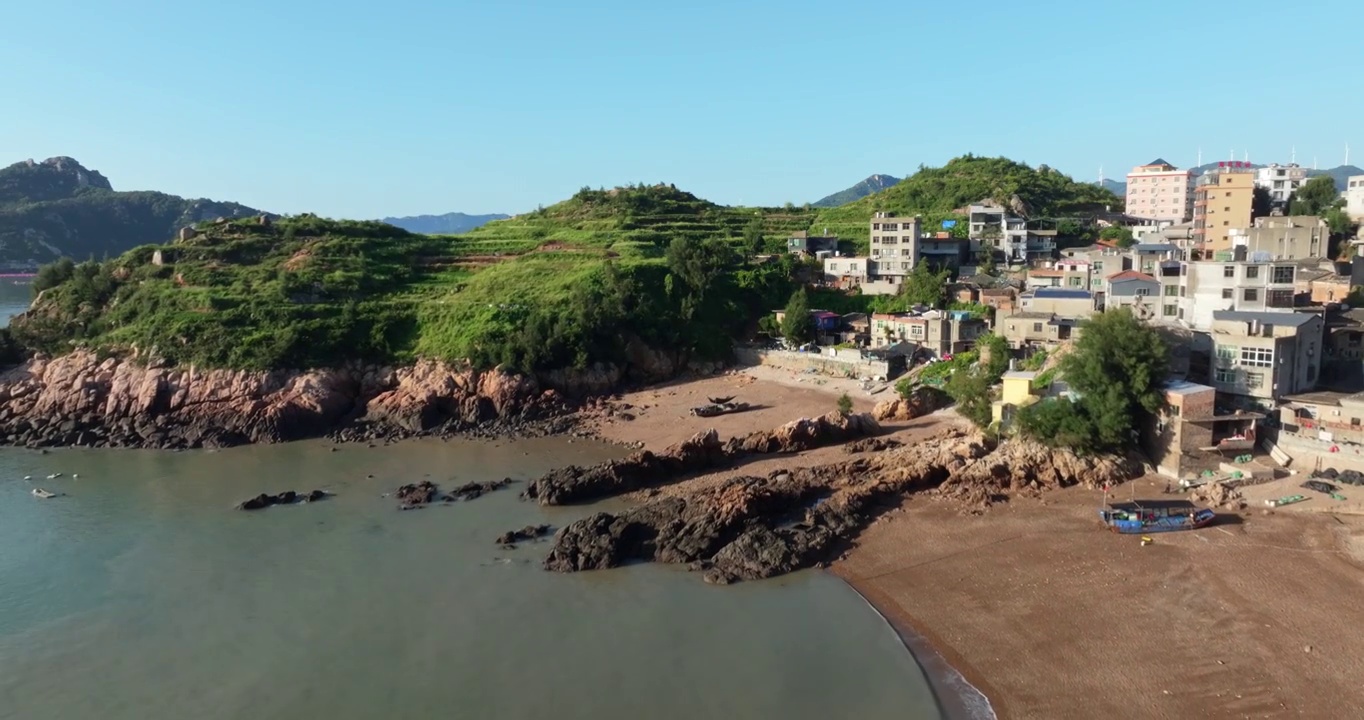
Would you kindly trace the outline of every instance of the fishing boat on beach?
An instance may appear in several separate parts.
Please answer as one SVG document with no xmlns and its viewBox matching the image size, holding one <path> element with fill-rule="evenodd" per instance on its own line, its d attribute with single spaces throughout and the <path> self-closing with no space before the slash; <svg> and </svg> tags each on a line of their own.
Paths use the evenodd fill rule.
<svg viewBox="0 0 1364 720">
<path fill-rule="evenodd" d="M 1113 532 L 1123 534 L 1146 534 L 1196 529 L 1210 525 L 1216 518 L 1214 511 L 1204 508 L 1199 508 L 1186 501 L 1149 500 L 1135 501 L 1124 503 L 1107 503 L 1099 512 L 1102 522 Z"/>
</svg>

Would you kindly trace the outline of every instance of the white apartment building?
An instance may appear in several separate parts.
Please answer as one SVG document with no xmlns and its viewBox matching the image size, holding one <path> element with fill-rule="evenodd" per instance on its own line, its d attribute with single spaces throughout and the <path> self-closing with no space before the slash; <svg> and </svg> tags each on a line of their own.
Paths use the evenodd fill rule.
<svg viewBox="0 0 1364 720">
<path fill-rule="evenodd" d="M 1180 223 L 1192 219 L 1194 196 L 1194 176 L 1191 170 L 1180 170 L 1162 159 L 1156 159 L 1150 163 L 1136 167 L 1127 175 L 1126 198 L 1126 215 L 1146 220 Z"/>
<path fill-rule="evenodd" d="M 1348 177 L 1347 187 L 1344 193 L 1346 201 L 1346 212 L 1353 219 L 1357 221 L 1364 221 L 1364 175 Z"/>
<path fill-rule="evenodd" d="M 1225 311 L 1283 313 L 1294 313 L 1295 284 L 1298 265 L 1292 262 L 1275 262 L 1265 253 L 1252 253 L 1244 260 L 1225 262 L 1212 260 L 1184 262 L 1180 268 L 1178 314 L 1176 319 L 1189 328 L 1205 332 L 1211 330 L 1215 313 Z"/>
<path fill-rule="evenodd" d="M 1286 165 L 1274 164 L 1255 170 L 1254 187 L 1263 188 L 1269 191 L 1271 201 L 1276 205 L 1286 204 L 1295 190 L 1308 180 L 1307 170 L 1294 163 Z"/>
<path fill-rule="evenodd" d="M 1270 216 L 1255 218 L 1253 228 L 1234 228 L 1228 231 L 1233 250 L 1242 246 L 1248 254 L 1267 253 L 1273 260 L 1300 260 L 1326 258 L 1329 253 L 1330 226 L 1318 216 Z"/>
</svg>

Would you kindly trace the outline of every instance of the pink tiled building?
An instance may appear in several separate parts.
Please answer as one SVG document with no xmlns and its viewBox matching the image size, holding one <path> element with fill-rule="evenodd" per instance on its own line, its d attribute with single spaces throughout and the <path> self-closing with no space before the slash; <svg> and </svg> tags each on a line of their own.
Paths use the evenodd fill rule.
<svg viewBox="0 0 1364 720">
<path fill-rule="evenodd" d="M 1180 223 L 1190 220 L 1192 216 L 1194 193 L 1194 179 L 1192 171 L 1178 169 L 1161 158 L 1150 163 L 1136 167 L 1127 175 L 1126 198 L 1126 214 L 1142 219 Z"/>
</svg>

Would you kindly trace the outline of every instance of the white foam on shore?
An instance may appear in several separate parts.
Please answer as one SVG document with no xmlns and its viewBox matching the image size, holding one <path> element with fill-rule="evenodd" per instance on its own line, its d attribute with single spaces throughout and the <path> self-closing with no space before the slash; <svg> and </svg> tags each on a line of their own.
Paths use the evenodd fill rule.
<svg viewBox="0 0 1364 720">
<path fill-rule="evenodd" d="M 921 635 L 909 627 L 899 628 L 853 585 L 845 581 L 901 641 L 924 673 L 946 720 L 997 720 L 997 716 L 987 696 L 974 686 L 954 667 Z M 953 702 L 944 702 L 945 697 L 950 697 Z"/>
</svg>

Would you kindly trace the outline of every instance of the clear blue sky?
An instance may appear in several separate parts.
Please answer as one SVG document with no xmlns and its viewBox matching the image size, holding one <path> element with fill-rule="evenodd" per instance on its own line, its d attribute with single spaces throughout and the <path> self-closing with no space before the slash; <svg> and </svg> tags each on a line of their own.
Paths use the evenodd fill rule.
<svg viewBox="0 0 1364 720">
<path fill-rule="evenodd" d="M 774 1 L 473 0 L 368 2 L 303 0 L 169 3 L 140 0 L 40 0 L 7 5 L 0 56 L 0 163 L 68 154 L 109 177 L 116 189 L 149 189 L 235 201 L 274 211 L 360 217 L 448 212 L 519 212 L 563 199 L 582 186 L 665 181 L 720 203 L 771 204 L 812 201 L 877 172 L 900 175 L 966 152 L 1004 155 L 1094 180 L 1101 164 L 1110 177 L 1157 156 L 1191 166 L 1201 144 L 1206 162 L 1247 151 L 1254 162 L 1286 161 L 1293 144 L 1303 164 L 1338 165 L 1350 140 L 1364 166 L 1364 89 L 1358 43 L 1364 8 L 1360 0 L 1079 2 Z"/>
</svg>

